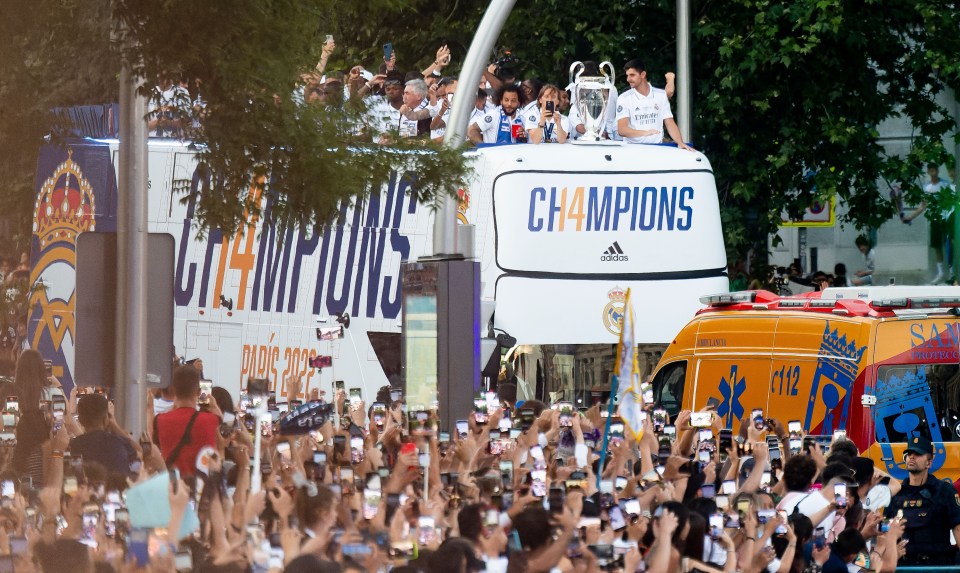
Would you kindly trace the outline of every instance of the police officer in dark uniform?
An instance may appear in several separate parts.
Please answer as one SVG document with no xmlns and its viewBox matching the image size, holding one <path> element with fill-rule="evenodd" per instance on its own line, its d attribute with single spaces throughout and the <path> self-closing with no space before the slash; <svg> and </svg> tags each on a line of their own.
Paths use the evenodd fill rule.
<svg viewBox="0 0 960 573">
<path fill-rule="evenodd" d="M 909 473 L 908 479 L 903 481 L 901 489 L 884 513 L 886 518 L 902 517 L 905 521 L 904 538 L 908 540 L 905 556 L 899 560 L 898 565 L 949 565 L 954 563 L 956 550 L 950 543 L 950 529 L 960 540 L 960 497 L 950 484 L 928 472 L 934 455 L 931 441 L 925 437 L 910 437 L 904 456 L 905 467 Z"/>
</svg>

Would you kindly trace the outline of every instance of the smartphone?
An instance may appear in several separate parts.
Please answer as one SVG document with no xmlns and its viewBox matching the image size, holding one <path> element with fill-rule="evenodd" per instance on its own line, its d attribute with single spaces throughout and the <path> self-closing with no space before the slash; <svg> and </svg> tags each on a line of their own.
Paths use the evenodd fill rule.
<svg viewBox="0 0 960 573">
<path fill-rule="evenodd" d="M 624 476 L 617 476 L 614 481 L 614 486 L 617 492 L 620 492 L 624 490 L 628 484 L 628 479 Z"/>
<path fill-rule="evenodd" d="M 82 535 L 84 539 L 93 540 L 96 535 L 96 530 L 100 514 L 100 509 L 98 505 L 88 503 L 83 506 L 82 513 Z"/>
<path fill-rule="evenodd" d="M 480 425 L 486 424 L 489 418 L 488 413 L 488 408 L 486 400 L 481 398 L 475 400 L 475 407 L 474 414 L 475 422 Z"/>
<path fill-rule="evenodd" d="M 468 436 L 469 428 L 469 424 L 467 420 L 457 420 L 455 424 L 457 433 L 459 439 L 464 439 Z"/>
<path fill-rule="evenodd" d="M 78 482 L 76 476 L 65 476 L 63 479 L 63 492 L 65 495 L 72 496 L 76 494 L 78 490 Z"/>
<path fill-rule="evenodd" d="M 489 434 L 488 453 L 491 455 L 502 455 L 503 449 L 501 439 L 501 432 L 498 430 L 490 430 Z"/>
<path fill-rule="evenodd" d="M 718 449 L 722 456 L 726 456 L 728 452 L 733 449 L 733 438 L 731 429 L 724 428 L 720 430 L 718 440 Z"/>
<path fill-rule="evenodd" d="M 746 499 L 742 499 L 737 501 L 737 510 L 739 514 L 747 514 L 750 510 L 750 501 Z"/>
<path fill-rule="evenodd" d="M 704 412 L 692 412 L 690 416 L 690 426 L 698 428 L 709 428 L 712 424 L 713 412 L 709 411 Z"/>
<path fill-rule="evenodd" d="M 341 391 L 345 390 L 345 382 L 342 380 L 335 380 L 334 383 L 334 390 L 337 391 Z"/>
<path fill-rule="evenodd" d="M 272 437 L 273 433 L 273 424 L 271 420 L 261 420 L 260 425 L 260 432 L 262 437 L 268 438 Z"/>
<path fill-rule="evenodd" d="M 817 549 L 823 549 L 826 543 L 825 529 L 822 527 L 817 527 L 815 530 L 813 539 L 814 545 Z"/>
<path fill-rule="evenodd" d="M 434 518 L 431 516 L 420 516 L 418 520 L 418 530 L 419 544 L 422 546 L 428 546 L 434 542 L 436 535 L 436 528 Z"/>
<path fill-rule="evenodd" d="M 499 467 L 501 475 L 501 479 L 505 488 L 510 489 L 513 480 L 514 472 L 513 460 L 500 460 Z"/>
<path fill-rule="evenodd" d="M 764 430 L 766 427 L 766 422 L 764 418 L 762 409 L 752 409 L 751 419 L 753 420 L 755 428 L 758 430 Z"/>
<path fill-rule="evenodd" d="M 723 533 L 724 525 L 724 515 L 718 512 L 716 513 L 712 513 L 709 517 L 708 523 L 709 527 L 709 534 L 712 539 L 719 539 Z"/>
<path fill-rule="evenodd" d="M 201 380 L 199 383 L 200 388 L 200 392 L 199 397 L 197 401 L 199 405 L 209 405 L 212 393 L 213 382 L 210 380 Z"/>
<path fill-rule="evenodd" d="M 6 499 L 12 499 L 15 495 L 15 483 L 11 480 L 7 479 L 2 481 L 2 484 L 0 484 L 0 496 Z"/>
<path fill-rule="evenodd" d="M 834 485 L 835 502 L 838 508 L 843 508 L 847 507 L 847 485 L 844 483 L 838 483 Z"/>
<path fill-rule="evenodd" d="M 193 565 L 192 554 L 188 551 L 179 551 L 175 554 L 174 561 L 176 572 L 188 572 L 193 571 Z"/>
<path fill-rule="evenodd" d="M 847 438 L 847 434 L 845 430 L 836 430 L 833 434 L 833 438 L 831 444 L 841 440 L 845 440 Z"/>
<path fill-rule="evenodd" d="M 383 429 L 386 419 L 386 405 L 381 402 L 375 402 L 372 406 L 372 415 L 374 423 L 379 429 Z"/>
<path fill-rule="evenodd" d="M 723 480 L 721 487 L 721 492 L 726 495 L 734 495 L 737 489 L 736 480 Z"/>
<path fill-rule="evenodd" d="M 663 431 L 663 435 L 669 438 L 671 442 L 675 441 L 676 437 L 676 429 L 675 425 L 665 425 Z"/>
<path fill-rule="evenodd" d="M 772 509 L 762 509 L 757 511 L 757 515 L 758 523 L 765 524 L 774 517 L 776 512 Z"/>
<path fill-rule="evenodd" d="M 714 499 L 716 505 L 719 510 L 723 511 L 727 511 L 729 508 L 729 497 L 726 495 L 717 495 Z"/>
<path fill-rule="evenodd" d="M 383 46 L 384 60 L 388 61 L 392 58 L 393 52 L 393 48 L 392 43 L 387 42 Z"/>
<path fill-rule="evenodd" d="M 531 492 L 533 496 L 541 498 L 547 494 L 546 477 L 546 469 L 535 469 L 531 471 Z"/>
<path fill-rule="evenodd" d="M 574 411 L 573 404 L 570 402 L 561 402 L 558 404 L 559 416 L 559 427 L 572 427 L 573 423 L 572 418 Z"/>
<path fill-rule="evenodd" d="M 618 444 L 624 442 L 624 431 L 625 427 L 623 422 L 612 422 L 610 425 L 610 440 L 611 444 Z"/>
<path fill-rule="evenodd" d="M 392 403 L 393 402 L 399 402 L 403 400 L 403 390 L 395 388 L 391 388 L 390 393 Z"/>
<path fill-rule="evenodd" d="M 648 383 L 641 383 L 640 388 L 642 395 L 643 404 L 646 406 L 654 403 L 654 399 L 653 388 L 652 384 Z"/>
<path fill-rule="evenodd" d="M 547 101 L 545 105 L 546 107 L 546 111 L 550 112 L 554 112 L 554 103 L 551 99 L 551 101 Z"/>
<path fill-rule="evenodd" d="M 627 523 L 623 511 L 619 505 L 612 505 L 608 510 L 608 514 L 610 526 L 614 531 L 620 532 L 626 527 Z"/>
<path fill-rule="evenodd" d="M 292 461 L 290 446 L 289 442 L 284 441 L 277 443 L 275 447 L 276 451 L 280 458 L 281 464 L 285 465 L 289 465 Z"/>
<path fill-rule="evenodd" d="M 788 433 L 793 434 L 799 435 L 802 431 L 802 426 L 800 420 L 792 420 L 788 422 Z"/>
<path fill-rule="evenodd" d="M 655 409 L 652 414 L 652 423 L 655 433 L 662 433 L 666 425 L 667 419 L 667 413 L 665 409 Z"/>
<path fill-rule="evenodd" d="M 701 496 L 708 499 L 716 497 L 716 489 L 714 483 L 705 483 L 701 485 Z"/>
<path fill-rule="evenodd" d="M 357 409 L 359 406 L 359 404 L 362 400 L 362 393 L 360 388 L 349 388 L 349 400 L 351 404 L 351 409 Z"/>
<path fill-rule="evenodd" d="M 771 462 L 781 460 L 781 453 L 779 445 L 772 443 L 768 443 L 769 458 Z"/>
<path fill-rule="evenodd" d="M 364 461 L 364 439 L 359 436 L 354 436 L 350 438 L 351 458 L 351 463 L 358 464 Z"/>
<path fill-rule="evenodd" d="M 559 488 L 550 488 L 548 500 L 549 510 L 552 513 L 562 513 L 565 501 L 565 493 L 563 489 Z"/>
<path fill-rule="evenodd" d="M 772 476 L 770 471 L 765 471 L 761 474 L 760 487 L 761 489 L 765 489 L 769 488 L 771 484 L 771 480 Z"/>
<path fill-rule="evenodd" d="M 382 498 L 382 493 L 380 489 L 364 488 L 364 498 L 363 515 L 364 519 L 369 520 L 373 519 L 376 515 Z"/>
</svg>

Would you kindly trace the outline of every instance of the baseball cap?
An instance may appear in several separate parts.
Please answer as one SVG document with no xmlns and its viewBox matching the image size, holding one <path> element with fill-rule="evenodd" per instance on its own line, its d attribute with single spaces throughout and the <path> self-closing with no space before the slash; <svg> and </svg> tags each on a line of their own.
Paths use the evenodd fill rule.
<svg viewBox="0 0 960 573">
<path fill-rule="evenodd" d="M 915 436 L 909 439 L 905 453 L 910 452 L 922 455 L 925 454 L 933 456 L 933 449 L 932 442 L 927 438 L 923 436 Z"/>
</svg>

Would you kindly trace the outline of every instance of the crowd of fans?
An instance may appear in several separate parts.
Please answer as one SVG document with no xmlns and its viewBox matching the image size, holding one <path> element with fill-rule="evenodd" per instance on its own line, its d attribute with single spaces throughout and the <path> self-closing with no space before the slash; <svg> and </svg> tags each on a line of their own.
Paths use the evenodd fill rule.
<svg viewBox="0 0 960 573">
<path fill-rule="evenodd" d="M 341 384 L 303 396 L 296 382 L 288 379 L 286 397 L 269 391 L 268 381 L 251 379 L 238 400 L 203 377 L 201 361 L 176 366 L 171 386 L 151 396 L 145 433 L 136 439 L 117 424 L 109 390 L 77 387 L 66 394 L 37 350 L 24 350 L 18 358 L 15 381 L 2 383 L 4 465 L 0 477 L 0 570 L 21 572 L 84 571 L 423 572 L 586 571 L 709 572 L 894 571 L 901 557 L 921 559 L 906 541 L 929 550 L 929 527 L 941 537 L 960 522 L 960 505 L 931 518 L 907 516 L 894 510 L 902 484 L 882 472 L 844 436 L 807 436 L 798 421 L 781 422 L 754 409 L 735 429 L 725 428 L 714 401 L 698 412 L 682 411 L 673 417 L 654 403 L 647 404 L 638 440 L 600 392 L 591 407 L 577 408 L 570 402 L 516 401 L 516 385 L 507 380 L 476 398 L 474 412 L 448 429 L 440 427 L 437 409 L 407 404 L 400 388 L 382 387 L 375 397 Z M 907 467 L 928 461 L 929 442 L 908 447 Z"/>
<path fill-rule="evenodd" d="M 568 142 L 582 138 L 588 132 L 577 105 L 574 84 L 552 84 L 533 77 L 521 80 L 516 73 L 517 60 L 508 53 L 488 66 L 478 87 L 458 86 L 458 78 L 442 73 L 451 63 L 451 53 L 446 45 L 438 49 L 431 65 L 424 69 L 404 72 L 399 66 L 397 53 L 390 44 L 385 45 L 383 61 L 374 73 L 358 63 L 347 70 L 328 70 L 328 62 L 337 47 L 332 37 L 328 37 L 315 69 L 301 75 L 291 97 L 300 106 L 315 105 L 339 106 L 347 99 L 363 102 L 367 112 L 356 131 L 357 135 L 385 145 L 397 138 L 418 138 L 442 141 L 450 115 L 451 104 L 458 89 L 475 102 L 467 133 L 474 144 Z M 684 146 L 670 110 L 669 99 L 674 93 L 674 73 L 665 74 L 665 89 L 654 88 L 647 83 L 646 68 L 640 60 L 631 60 L 623 69 L 630 87 L 618 97 L 630 99 L 631 106 L 618 105 L 617 89 L 605 90 L 604 96 L 608 101 L 600 137 L 636 143 L 659 143 L 666 139 Z M 149 129 L 152 136 L 190 138 L 192 129 L 199 129 L 207 106 L 200 94 L 200 86 L 183 79 L 178 83 L 164 77 L 155 89 L 151 104 Z M 601 72 L 595 62 L 587 61 L 583 70 L 585 76 L 599 76 Z"/>
</svg>

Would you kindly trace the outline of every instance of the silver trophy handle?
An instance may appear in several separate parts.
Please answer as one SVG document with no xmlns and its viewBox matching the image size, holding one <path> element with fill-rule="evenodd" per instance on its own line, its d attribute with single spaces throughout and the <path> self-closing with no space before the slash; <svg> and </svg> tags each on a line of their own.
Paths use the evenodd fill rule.
<svg viewBox="0 0 960 573">
<path fill-rule="evenodd" d="M 583 73 L 584 69 L 584 65 L 581 61 L 576 61 L 571 64 L 569 71 L 569 83 L 575 84 L 577 78 Z"/>
<path fill-rule="evenodd" d="M 599 68 L 602 75 L 607 78 L 608 84 L 613 84 L 615 81 L 615 73 L 614 68 L 609 61 L 605 61 L 600 64 Z"/>
</svg>

